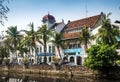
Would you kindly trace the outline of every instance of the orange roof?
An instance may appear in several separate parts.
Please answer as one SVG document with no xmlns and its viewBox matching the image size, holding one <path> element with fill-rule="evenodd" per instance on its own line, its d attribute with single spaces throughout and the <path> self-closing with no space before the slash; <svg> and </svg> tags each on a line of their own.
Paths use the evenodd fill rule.
<svg viewBox="0 0 120 82">
<path fill-rule="evenodd" d="M 78 37 L 80 34 L 80 32 L 70 33 L 66 33 L 65 31 L 77 28 L 80 28 L 84 26 L 89 27 L 94 27 L 94 26 L 97 22 L 101 15 L 97 15 L 95 16 L 94 16 L 82 19 L 74 21 L 72 21 L 68 23 L 63 31 L 64 40 L 65 39 L 67 39 L 78 38 Z"/>
<path fill-rule="evenodd" d="M 78 37 L 80 34 L 80 32 L 76 32 L 74 33 L 69 33 L 63 34 L 63 38 L 65 39 L 78 38 Z"/>
<path fill-rule="evenodd" d="M 89 27 L 93 27 L 96 23 L 98 19 L 99 19 L 101 15 L 98 15 L 94 16 L 82 19 L 74 21 L 69 22 L 66 26 L 67 27 L 66 30 L 74 29 L 75 28 L 79 28 L 84 26 Z"/>
</svg>

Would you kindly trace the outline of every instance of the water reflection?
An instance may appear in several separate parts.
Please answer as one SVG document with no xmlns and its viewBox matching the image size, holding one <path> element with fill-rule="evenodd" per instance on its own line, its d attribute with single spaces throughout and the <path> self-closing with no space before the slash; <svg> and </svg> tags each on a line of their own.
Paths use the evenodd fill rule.
<svg viewBox="0 0 120 82">
<path fill-rule="evenodd" d="M 120 79 L 119 81 L 117 80 L 110 80 L 96 79 L 85 77 L 80 77 L 82 78 L 78 77 L 79 78 L 71 77 L 63 77 L 59 78 L 61 77 L 51 76 L 40 76 L 39 74 L 33 75 L 29 75 L 23 74 L 25 75 L 16 74 L 12 75 L 14 74 L 8 74 L 10 73 L 6 74 L 1 74 L 0 77 L 0 82 L 120 82 Z"/>
</svg>

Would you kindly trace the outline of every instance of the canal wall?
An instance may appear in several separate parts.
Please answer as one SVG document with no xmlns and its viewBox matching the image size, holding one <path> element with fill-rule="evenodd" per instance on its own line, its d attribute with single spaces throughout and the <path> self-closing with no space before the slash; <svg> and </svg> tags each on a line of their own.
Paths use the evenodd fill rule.
<svg viewBox="0 0 120 82">
<path fill-rule="evenodd" d="M 26 67 L 23 65 L 16 65 L 14 66 L 8 66 L 10 67 L 4 66 L 0 66 L 0 72 L 4 72 L 15 73 L 23 74 L 24 73 L 29 74 L 33 74 L 48 75 L 56 75 L 61 77 L 68 76 L 76 76 L 80 77 L 79 76 L 83 77 L 86 76 L 90 76 L 88 77 L 92 76 L 92 77 L 97 75 L 98 74 L 97 71 L 94 71 L 86 67 L 78 66 L 70 66 L 66 65 L 58 66 L 57 67 L 53 65 L 47 66 L 49 65 L 44 65 L 34 66 L 30 66 Z"/>
<path fill-rule="evenodd" d="M 50 65 L 43 65 L 29 66 L 19 65 L 15 65 L 7 66 L 1 65 L 0 68 L 0 73 L 3 74 L 1 73 L 5 74 L 3 73 L 16 74 L 14 75 L 20 74 L 24 74 L 31 75 L 35 74 L 40 75 L 46 75 L 44 76 L 48 75 L 51 76 L 66 77 L 74 77 L 72 76 L 77 77 L 89 77 L 96 78 L 100 78 L 101 76 L 101 74 L 103 79 L 104 77 L 105 76 L 105 78 L 107 77 L 106 76 L 102 74 L 100 72 L 93 70 L 92 70 L 89 68 L 81 66 L 72 66 L 64 65 L 60 66 Z M 113 66 L 115 67 L 111 67 L 109 70 L 109 76 L 107 78 L 109 79 L 113 78 L 111 79 L 120 79 L 120 67 L 118 66 Z"/>
</svg>

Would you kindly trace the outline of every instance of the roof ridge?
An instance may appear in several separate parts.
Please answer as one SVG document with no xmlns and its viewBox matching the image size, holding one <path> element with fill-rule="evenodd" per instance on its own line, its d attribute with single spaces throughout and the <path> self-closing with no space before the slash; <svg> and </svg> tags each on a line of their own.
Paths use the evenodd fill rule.
<svg viewBox="0 0 120 82">
<path fill-rule="evenodd" d="M 97 14 L 99 15 L 90 16 L 86 18 L 78 19 L 79 20 L 69 21 L 71 22 L 75 22 L 81 20 L 86 20 L 84 19 L 92 18 L 96 16 L 100 16 L 102 14 Z"/>
</svg>

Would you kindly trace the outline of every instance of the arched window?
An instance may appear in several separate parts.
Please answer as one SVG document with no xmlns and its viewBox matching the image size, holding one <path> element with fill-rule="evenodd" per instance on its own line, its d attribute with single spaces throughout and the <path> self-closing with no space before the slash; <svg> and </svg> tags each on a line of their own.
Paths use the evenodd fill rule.
<svg viewBox="0 0 120 82">
<path fill-rule="evenodd" d="M 32 59 L 32 63 L 34 63 L 34 59 Z"/>
<path fill-rule="evenodd" d="M 51 62 L 51 57 L 49 57 L 49 62 Z"/>
<path fill-rule="evenodd" d="M 77 58 L 77 65 L 82 65 L 82 59 L 79 55 Z"/>
<path fill-rule="evenodd" d="M 70 57 L 70 62 L 74 62 L 74 57 L 72 57 L 74 56 Z"/>
</svg>

